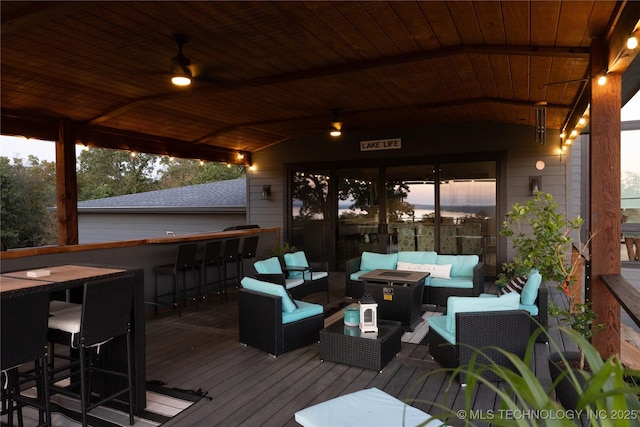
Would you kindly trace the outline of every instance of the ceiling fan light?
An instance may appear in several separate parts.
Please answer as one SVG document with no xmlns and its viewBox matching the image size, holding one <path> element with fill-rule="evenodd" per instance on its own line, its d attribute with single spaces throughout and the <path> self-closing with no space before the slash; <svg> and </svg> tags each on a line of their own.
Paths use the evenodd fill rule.
<svg viewBox="0 0 640 427">
<path fill-rule="evenodd" d="M 341 136 L 342 133 L 341 132 L 339 129 L 333 129 L 328 133 L 333 137 L 337 137 Z"/>
<path fill-rule="evenodd" d="M 174 75 L 176 76 L 172 76 L 171 81 L 174 85 L 179 86 L 187 86 L 191 84 L 191 78 L 187 76 L 183 75 Z"/>
<path fill-rule="evenodd" d="M 636 36 L 632 36 L 628 38 L 627 43 L 627 48 L 631 50 L 632 50 L 638 47 L 638 40 Z"/>
</svg>

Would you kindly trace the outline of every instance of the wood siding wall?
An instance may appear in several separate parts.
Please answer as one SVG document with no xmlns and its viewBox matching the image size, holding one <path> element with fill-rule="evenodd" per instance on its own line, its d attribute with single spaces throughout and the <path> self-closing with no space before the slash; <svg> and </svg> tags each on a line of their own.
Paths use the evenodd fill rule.
<svg viewBox="0 0 640 427">
<path fill-rule="evenodd" d="M 165 236 L 167 231 L 173 231 L 176 235 L 180 235 L 216 231 L 220 231 L 227 227 L 246 223 L 246 215 L 235 213 L 231 214 L 221 213 L 192 214 L 182 213 L 149 214 L 141 213 L 121 213 L 117 214 L 81 213 L 79 217 L 79 244 L 88 243 L 112 242 Z"/>
</svg>

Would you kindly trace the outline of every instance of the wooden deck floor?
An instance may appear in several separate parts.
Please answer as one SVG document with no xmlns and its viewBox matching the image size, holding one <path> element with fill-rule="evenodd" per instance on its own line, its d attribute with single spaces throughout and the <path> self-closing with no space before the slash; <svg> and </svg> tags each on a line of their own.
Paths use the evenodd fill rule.
<svg viewBox="0 0 640 427">
<path fill-rule="evenodd" d="M 371 387 L 376 387 L 428 413 L 438 414 L 438 405 L 464 409 L 464 390 L 455 382 L 450 384 L 449 375 L 443 373 L 426 376 L 440 366 L 428 355 L 428 346 L 403 343 L 402 350 L 384 369 L 383 373 L 319 360 L 318 343 L 308 346 L 275 358 L 259 350 L 241 345 L 238 340 L 237 309 L 236 292 L 232 291 L 227 303 L 221 305 L 214 295 L 208 305 L 201 304 L 198 311 L 195 306 L 188 307 L 180 318 L 172 313 L 147 321 L 147 379 L 164 381 L 169 387 L 206 391 L 213 400 L 203 399 L 191 408 L 173 419 L 168 425 L 185 426 L 295 426 L 294 413 L 303 408 L 348 393 Z M 547 361 L 548 347 L 544 344 L 537 344 L 535 368 L 537 376 L 550 385 Z M 486 388 L 480 388 L 475 394 L 473 409 L 497 409 L 496 395 Z M 331 273 L 331 306 L 344 302 L 344 274 Z M 319 303 L 324 302 L 324 295 L 316 295 L 309 299 Z M 448 420 L 449 425 L 463 425 L 462 420 Z"/>
</svg>

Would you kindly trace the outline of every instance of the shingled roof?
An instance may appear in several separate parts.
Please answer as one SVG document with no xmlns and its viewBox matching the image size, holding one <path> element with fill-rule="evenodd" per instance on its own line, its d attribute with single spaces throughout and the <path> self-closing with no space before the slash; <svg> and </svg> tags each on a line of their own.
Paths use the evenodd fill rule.
<svg viewBox="0 0 640 427">
<path fill-rule="evenodd" d="M 120 210 L 129 212 L 134 211 L 206 211 L 210 212 L 221 211 L 227 212 L 238 211 L 244 212 L 246 208 L 246 178 L 235 179 L 168 189 L 83 201 L 78 203 L 78 209 L 80 213 L 100 212 Z"/>
</svg>

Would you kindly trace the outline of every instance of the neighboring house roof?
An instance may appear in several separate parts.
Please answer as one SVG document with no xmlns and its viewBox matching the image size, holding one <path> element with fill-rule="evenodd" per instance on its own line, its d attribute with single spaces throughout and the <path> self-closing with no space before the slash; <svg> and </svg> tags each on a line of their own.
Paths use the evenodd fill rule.
<svg viewBox="0 0 640 427">
<path fill-rule="evenodd" d="M 78 202 L 78 213 L 102 213 L 118 211 L 127 212 L 246 212 L 246 178 L 235 179 L 182 187 L 90 200 Z"/>
</svg>

